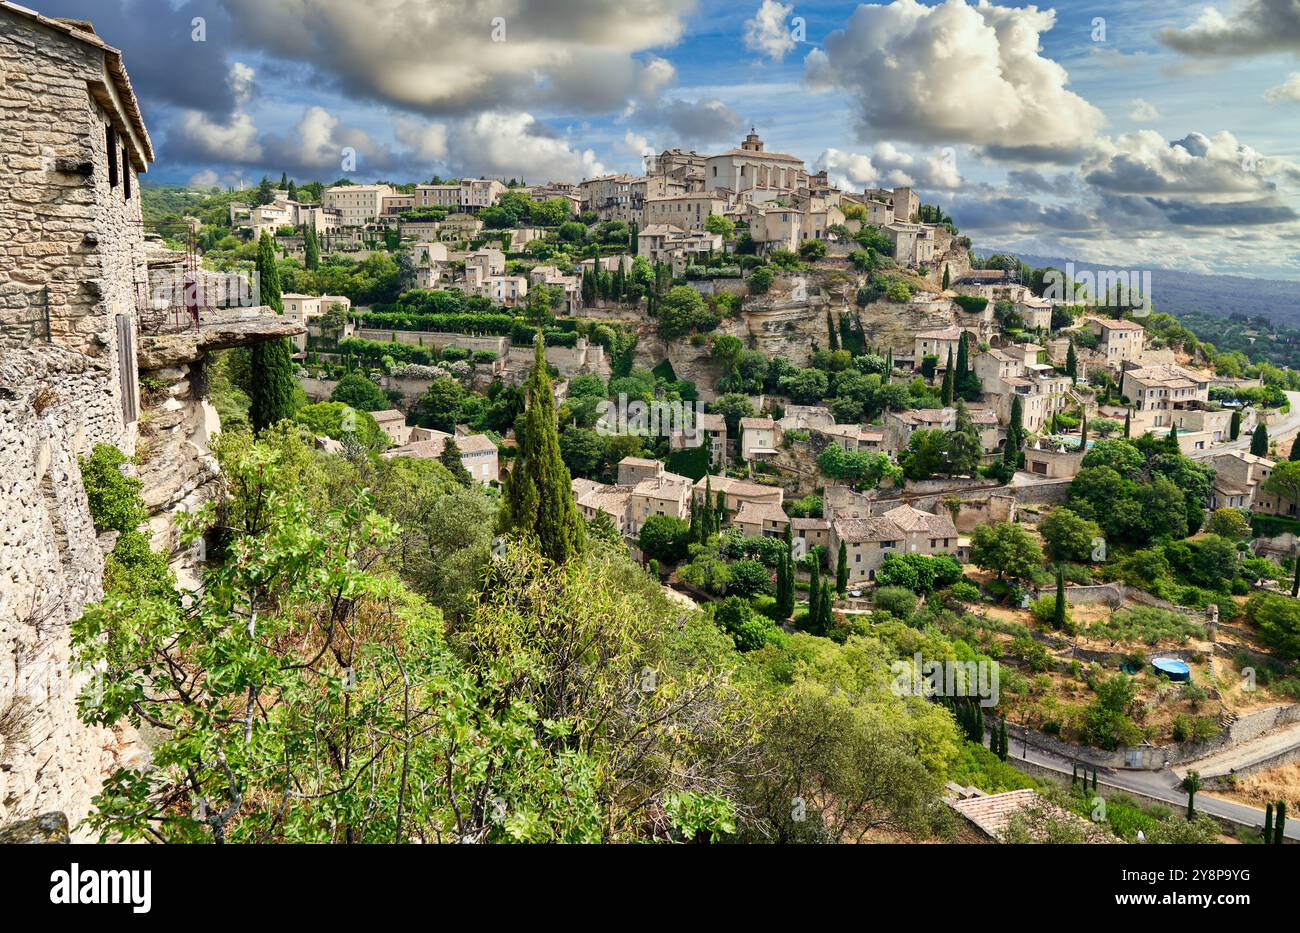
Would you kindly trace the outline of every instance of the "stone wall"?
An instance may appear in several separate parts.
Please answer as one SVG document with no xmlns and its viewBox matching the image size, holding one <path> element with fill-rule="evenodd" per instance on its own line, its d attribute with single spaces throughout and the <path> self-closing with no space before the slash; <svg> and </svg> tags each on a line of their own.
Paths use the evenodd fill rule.
<svg viewBox="0 0 1300 933">
<path fill-rule="evenodd" d="M 400 344 L 441 349 L 448 346 L 452 346 L 472 351 L 491 351 L 502 357 L 508 349 L 508 338 L 504 336 L 484 336 L 453 333 L 400 330 L 391 330 L 359 327 L 355 331 L 354 336 L 358 338 L 386 343 L 395 341 Z"/>
<path fill-rule="evenodd" d="M 85 816 L 103 777 L 132 745 L 131 735 L 81 724 L 76 711 L 76 697 L 91 676 L 73 669 L 68 625 L 80 616 L 83 606 L 101 597 L 104 553 L 113 542 L 96 539 L 76 457 L 92 444 L 96 422 L 112 417 L 103 410 L 117 404 L 103 392 L 103 359 L 92 359 L 56 346 L 40 346 L 0 353 L 0 819 L 31 816 L 49 810 L 64 811 L 74 824 Z"/>
</svg>

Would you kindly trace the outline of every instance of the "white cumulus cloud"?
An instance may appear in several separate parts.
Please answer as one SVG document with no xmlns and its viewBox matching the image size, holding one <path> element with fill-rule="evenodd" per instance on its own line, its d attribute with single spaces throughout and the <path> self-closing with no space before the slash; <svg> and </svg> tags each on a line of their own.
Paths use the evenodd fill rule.
<svg viewBox="0 0 1300 933">
<path fill-rule="evenodd" d="M 746 47 L 776 61 L 781 61 L 787 53 L 795 47 L 796 43 L 787 21 L 794 8 L 792 4 L 783 4 L 775 0 L 763 0 L 753 17 L 745 22 L 744 41 Z"/>
<path fill-rule="evenodd" d="M 911 0 L 897 0 L 889 5 L 859 5 L 844 27 L 826 37 L 825 50 L 814 50 L 805 58 L 805 79 L 813 89 L 840 89 L 852 96 L 857 112 L 859 134 L 864 138 L 894 138 L 905 142 L 971 144 L 996 157 L 1029 161 L 1072 162 L 1091 149 L 1105 118 L 1098 109 L 1068 88 L 1068 74 L 1062 66 L 1040 54 L 1040 35 L 1054 26 L 1055 12 L 1034 7 L 1015 8 L 950 0 L 930 8 Z"/>
</svg>

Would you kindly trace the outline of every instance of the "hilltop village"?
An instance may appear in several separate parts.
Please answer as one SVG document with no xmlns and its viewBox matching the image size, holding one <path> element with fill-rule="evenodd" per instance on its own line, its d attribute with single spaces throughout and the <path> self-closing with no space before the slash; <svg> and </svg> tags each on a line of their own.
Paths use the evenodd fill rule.
<svg viewBox="0 0 1300 933">
<path fill-rule="evenodd" d="M 909 187 L 844 190 L 793 154 L 770 151 L 757 129 L 716 155 L 672 148 L 646 157 L 643 174 L 559 180 L 468 178 L 378 184 L 283 177 L 241 191 L 141 185 L 155 154 L 121 56 L 82 21 L 53 19 L 0 3 L 6 150 L 0 157 L 0 672 L 0 823 L 106 841 L 670 841 L 1271 842 L 1292 839 L 1300 732 L 1299 375 L 1201 341 L 1124 272 L 1105 282 L 977 253 L 943 209 Z M 935 690 L 908 687 L 931 664 L 946 670 Z"/>
</svg>

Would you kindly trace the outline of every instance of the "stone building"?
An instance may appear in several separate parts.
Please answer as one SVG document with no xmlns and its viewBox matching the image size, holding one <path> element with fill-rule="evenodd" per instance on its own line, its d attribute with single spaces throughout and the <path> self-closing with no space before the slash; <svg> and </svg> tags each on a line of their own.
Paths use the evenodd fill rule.
<svg viewBox="0 0 1300 933">
<path fill-rule="evenodd" d="M 202 398 L 202 362 L 210 350 L 295 334 L 301 325 L 248 307 L 173 329 L 176 317 L 153 317 L 149 271 L 156 242 L 146 241 L 137 178 L 154 158 L 152 145 L 120 54 L 82 21 L 53 19 L 0 0 L 0 415 L 0 661 L 0 740 L 0 822 L 58 809 L 75 825 L 85 816 L 106 772 L 143 754 L 130 729 L 90 727 L 79 720 L 75 700 L 91 676 L 74 665 L 68 626 L 102 595 L 104 558 L 117 533 L 96 536 L 77 460 L 102 443 L 136 455 L 154 547 L 176 554 L 173 515 L 200 506 L 221 484 L 206 443 L 215 425 L 215 414 Z M 139 387 L 139 372 L 149 372 L 151 392 L 142 399 Z M 139 335 L 142 311 L 151 332 Z"/>
<path fill-rule="evenodd" d="M 908 505 L 901 505 L 880 515 L 862 518 L 836 517 L 831 522 L 831 539 L 828 554 L 832 571 L 837 570 L 839 543 L 844 542 L 850 583 L 874 581 L 876 572 L 887 555 L 915 553 L 925 555 L 951 554 L 956 551 L 958 534 L 952 519 L 946 511 L 938 513 L 925 512 Z"/>
</svg>

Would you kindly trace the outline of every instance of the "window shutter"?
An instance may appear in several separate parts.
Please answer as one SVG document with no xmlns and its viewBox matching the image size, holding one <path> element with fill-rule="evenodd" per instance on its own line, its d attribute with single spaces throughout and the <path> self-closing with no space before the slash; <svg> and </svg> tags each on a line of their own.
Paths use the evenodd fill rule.
<svg viewBox="0 0 1300 933">
<path fill-rule="evenodd" d="M 110 187 L 116 187 L 119 181 L 118 172 L 116 131 L 111 124 L 106 126 L 106 155 L 108 162 L 108 176 Z"/>
<path fill-rule="evenodd" d="M 118 341 L 119 379 L 124 424 L 130 424 L 138 421 L 138 379 L 135 337 L 135 321 L 131 314 L 119 314 L 115 317 Z"/>
</svg>

